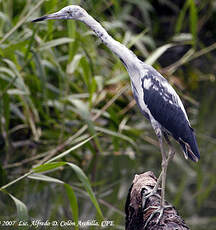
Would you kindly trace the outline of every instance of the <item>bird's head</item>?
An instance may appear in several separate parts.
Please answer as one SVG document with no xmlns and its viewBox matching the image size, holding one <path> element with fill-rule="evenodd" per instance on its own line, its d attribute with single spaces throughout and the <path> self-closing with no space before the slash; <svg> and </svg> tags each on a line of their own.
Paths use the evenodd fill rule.
<svg viewBox="0 0 216 230">
<path fill-rule="evenodd" d="M 63 8 L 59 11 L 48 15 L 43 16 L 32 21 L 32 22 L 36 22 L 41 21 L 55 19 L 68 19 L 81 20 L 87 13 L 84 9 L 79 6 L 75 5 L 71 5 Z"/>
</svg>

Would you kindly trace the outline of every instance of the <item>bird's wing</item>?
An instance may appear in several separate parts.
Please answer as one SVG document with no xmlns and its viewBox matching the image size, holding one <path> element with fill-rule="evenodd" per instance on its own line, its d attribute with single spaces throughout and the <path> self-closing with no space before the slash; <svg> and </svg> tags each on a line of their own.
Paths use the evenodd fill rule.
<svg viewBox="0 0 216 230">
<path fill-rule="evenodd" d="M 177 139 L 182 136 L 183 130 L 186 126 L 190 126 L 186 112 L 182 103 L 179 97 L 175 91 L 165 78 L 162 77 L 157 71 L 152 68 L 147 73 L 142 79 L 143 99 L 145 104 L 152 116 L 159 124 L 173 135 Z"/>
<path fill-rule="evenodd" d="M 162 77 L 157 71 L 152 68 L 149 68 L 147 73 L 141 78 L 143 94 L 142 95 L 145 106 L 143 106 L 150 114 L 160 125 L 164 129 L 176 139 L 182 146 L 186 158 L 188 157 L 192 160 L 197 162 L 200 157 L 199 152 L 194 132 L 190 125 L 186 112 L 181 101 L 179 97 L 175 91 L 165 78 Z"/>
<path fill-rule="evenodd" d="M 200 157 L 195 135 L 190 125 L 186 112 L 182 103 L 179 97 L 175 91 L 165 78 L 152 67 L 143 63 L 143 68 L 137 75 L 137 72 L 131 71 L 130 75 L 132 88 L 135 99 L 145 117 L 151 120 L 153 126 L 159 124 L 160 128 L 173 136 L 181 145 L 185 154 L 185 157 L 197 162 Z"/>
</svg>

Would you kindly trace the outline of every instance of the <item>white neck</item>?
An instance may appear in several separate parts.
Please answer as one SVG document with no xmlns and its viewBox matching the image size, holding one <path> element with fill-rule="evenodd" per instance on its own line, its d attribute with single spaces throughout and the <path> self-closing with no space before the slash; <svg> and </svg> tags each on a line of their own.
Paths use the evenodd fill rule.
<svg viewBox="0 0 216 230">
<path fill-rule="evenodd" d="M 123 45 L 111 37 L 106 31 L 94 18 L 87 14 L 80 20 L 80 21 L 84 22 L 86 25 L 90 27 L 101 40 L 112 52 L 118 56 L 128 70 L 129 70 L 136 67 L 140 62 L 140 61 L 133 52 Z"/>
</svg>

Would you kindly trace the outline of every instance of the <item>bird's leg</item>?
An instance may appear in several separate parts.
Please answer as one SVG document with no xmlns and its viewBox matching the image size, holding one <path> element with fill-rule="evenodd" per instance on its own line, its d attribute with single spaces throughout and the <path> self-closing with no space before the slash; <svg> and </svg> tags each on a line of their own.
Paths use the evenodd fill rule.
<svg viewBox="0 0 216 230">
<path fill-rule="evenodd" d="M 167 141 L 169 148 L 169 152 L 167 157 L 166 154 L 163 148 L 162 137 L 162 132 L 156 132 L 157 135 L 159 140 L 160 148 L 162 156 L 162 165 L 161 163 L 162 170 L 155 186 L 153 189 L 145 198 L 146 199 L 152 195 L 156 195 L 160 183 L 162 180 L 161 197 L 161 202 L 159 207 L 157 206 L 150 206 L 146 209 L 143 211 L 145 212 L 150 209 L 155 209 L 147 220 L 145 224 L 144 229 L 148 224 L 154 215 L 159 214 L 156 221 L 157 225 L 161 219 L 162 216 L 165 208 L 169 208 L 172 206 L 169 206 L 165 205 L 165 193 L 166 177 L 167 169 L 169 161 L 173 158 L 174 154 L 173 148 L 166 134 L 164 136 L 166 141 Z"/>
<path fill-rule="evenodd" d="M 162 176 L 161 181 L 162 179 L 162 183 L 161 198 L 161 207 L 164 207 L 164 205 L 165 192 L 166 178 L 167 168 L 168 164 L 166 154 L 163 149 L 162 140 L 162 138 L 159 139 L 160 145 L 162 156 L 162 165 L 161 163 L 162 170 L 161 172 Z"/>
<path fill-rule="evenodd" d="M 169 148 L 168 159 L 167 157 L 168 164 L 170 160 L 172 160 L 175 154 L 174 146 L 173 148 L 171 141 L 170 143 L 169 136 L 165 133 L 164 132 L 164 136 Z"/>
<path fill-rule="evenodd" d="M 166 180 L 166 176 L 168 165 L 170 160 L 172 160 L 175 154 L 174 148 L 173 147 L 171 143 L 167 134 L 165 133 L 164 132 L 164 136 L 169 148 L 169 149 L 168 155 L 165 161 L 165 165 L 164 166 L 162 161 L 162 168 L 164 171 L 162 178 L 162 184 L 161 201 L 161 206 L 164 206 L 165 202 L 165 188 Z"/>
<path fill-rule="evenodd" d="M 167 170 L 169 162 L 169 161 L 173 159 L 174 155 L 175 154 L 174 149 L 171 143 L 167 134 L 165 133 L 163 133 L 166 141 L 169 147 L 168 157 L 167 155 L 166 157 L 166 154 L 162 152 L 162 182 L 161 199 L 161 207 L 164 207 L 165 205 L 165 194 L 166 178 Z"/>
<path fill-rule="evenodd" d="M 144 210 L 146 202 L 149 197 L 154 196 L 160 197 L 157 193 L 158 189 L 159 191 L 159 186 L 161 182 L 164 178 L 163 173 L 164 175 L 164 169 L 163 165 L 165 165 L 166 161 L 166 154 L 163 147 L 163 142 L 162 138 L 163 138 L 161 129 L 157 123 L 156 121 L 151 119 L 151 122 L 157 136 L 159 140 L 159 144 L 162 157 L 162 168 L 161 172 L 153 189 L 146 188 L 147 192 L 143 193 L 142 196 L 142 207 Z M 164 197 L 164 193 L 162 191 L 163 195 Z M 163 189 L 163 186 L 162 187 Z"/>
<path fill-rule="evenodd" d="M 149 197 L 153 196 L 157 196 L 159 197 L 159 195 L 157 193 L 157 192 L 159 188 L 159 186 L 163 177 L 163 170 L 162 170 L 153 189 L 150 189 L 146 188 L 147 191 L 146 192 L 142 194 L 142 207 L 144 210 L 146 202 Z M 159 140 L 161 153 L 162 155 L 162 163 L 164 158 L 164 156 L 166 160 L 166 155 L 163 148 L 162 139 L 162 134 L 161 129 L 152 122 L 152 125 Z"/>
</svg>

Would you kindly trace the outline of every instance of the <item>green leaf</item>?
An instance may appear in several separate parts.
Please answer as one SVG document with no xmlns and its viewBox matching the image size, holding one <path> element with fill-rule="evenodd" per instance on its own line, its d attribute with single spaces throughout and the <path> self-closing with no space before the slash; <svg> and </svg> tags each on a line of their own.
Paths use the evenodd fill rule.
<svg viewBox="0 0 216 230">
<path fill-rule="evenodd" d="M 91 116 L 89 110 L 88 104 L 79 99 L 76 99 L 72 97 L 68 98 L 68 99 L 76 108 L 76 112 L 83 118 L 81 119 L 88 120 L 92 117 Z"/>
<path fill-rule="evenodd" d="M 12 71 L 7 71 L 7 75 L 8 74 L 14 78 L 15 78 L 14 85 L 15 83 L 16 87 L 23 91 L 28 95 L 29 95 L 29 90 L 27 86 L 25 84 L 22 76 L 17 68 L 17 67 L 11 60 L 7 59 L 3 59 L 4 63 L 5 61 Z M 6 71 L 6 68 L 2 68 L 3 71 Z M 11 74 L 12 72 L 13 72 L 13 74 Z"/>
<path fill-rule="evenodd" d="M 165 45 L 164 45 L 156 49 L 153 53 L 149 55 L 147 59 L 146 58 L 145 63 L 150 65 L 154 64 L 155 61 L 168 49 L 176 45 L 171 43 L 170 43 Z"/>
<path fill-rule="evenodd" d="M 9 196 L 11 197 L 15 204 L 16 205 L 18 218 L 19 220 L 23 220 L 27 221 L 29 219 L 28 215 L 28 211 L 26 205 L 21 201 L 15 197 L 11 194 L 8 193 Z"/>
<path fill-rule="evenodd" d="M 72 163 L 68 163 L 67 161 L 67 165 L 69 165 L 75 172 L 77 176 L 82 183 L 88 194 L 98 213 L 103 220 L 103 215 L 101 210 L 94 193 L 92 189 L 88 178 L 84 173 L 81 168 L 76 165 Z"/>
<path fill-rule="evenodd" d="M 54 47 L 64 44 L 73 42 L 74 40 L 75 39 L 67 38 L 61 38 L 57 39 L 44 43 L 40 46 L 39 51 L 41 51 Z"/>
<path fill-rule="evenodd" d="M 76 145 L 67 150 L 60 154 L 55 157 L 52 158 L 48 161 L 46 162 L 49 163 L 56 160 L 61 158 L 67 155 L 72 151 L 80 147 L 91 140 L 91 139 L 95 137 L 93 136 L 90 137 Z"/>
<path fill-rule="evenodd" d="M 3 73 L 11 77 L 7 79 L 11 80 L 9 79 L 11 78 L 15 78 L 16 76 L 12 70 L 8 68 L 4 67 L 0 67 L 0 73 Z M 4 76 L 3 74 L 2 76 Z"/>
<path fill-rule="evenodd" d="M 193 37 L 192 37 L 191 33 L 180 33 L 175 35 L 174 35 L 172 39 L 174 42 L 187 42 L 191 41 Z"/>
<path fill-rule="evenodd" d="M 74 221 L 76 225 L 75 226 L 75 230 L 76 230 L 80 229 L 78 227 L 78 220 L 79 216 L 78 205 L 76 197 L 73 189 L 70 185 L 66 184 L 64 184 L 68 198 L 69 199 L 71 208 Z"/>
<path fill-rule="evenodd" d="M 114 136 L 124 140 L 127 141 L 136 148 L 137 146 L 136 144 L 132 139 L 125 135 L 111 130 L 105 128 L 99 127 L 95 127 L 95 130 L 108 134 L 112 136 Z"/>
<path fill-rule="evenodd" d="M 89 92 L 91 88 L 91 79 L 92 75 L 91 77 L 91 72 L 89 64 L 85 56 L 83 56 L 80 60 L 80 62 L 82 69 L 83 74 L 82 75 L 84 79 L 85 83 L 87 85 Z"/>
<path fill-rule="evenodd" d="M 189 7 L 190 0 L 186 0 L 184 5 L 180 12 L 176 25 L 176 30 L 175 28 L 176 33 L 179 33 L 181 30 L 184 24 L 185 18 L 185 16 L 186 12 Z"/>
<path fill-rule="evenodd" d="M 24 40 L 26 41 L 23 41 L 13 44 L 8 45 L 4 50 L 4 56 L 8 56 L 14 54 L 15 51 L 18 50 L 22 50 L 25 45 L 27 44 L 28 40 Z"/>
<path fill-rule="evenodd" d="M 81 58 L 84 57 L 80 54 L 76 54 L 73 58 L 71 62 L 67 65 L 67 70 L 66 72 L 71 75 L 72 74 L 74 73 L 78 66 Z"/>
<path fill-rule="evenodd" d="M 195 6 L 195 2 L 194 0 L 190 0 L 190 29 L 191 33 L 193 36 L 193 42 L 194 46 L 196 44 L 197 36 L 197 28 L 198 22 L 197 17 L 198 19 L 196 4 Z"/>
<path fill-rule="evenodd" d="M 62 184 L 64 184 L 64 182 L 60 180 L 46 175 L 40 174 L 34 173 L 36 174 L 32 174 L 27 177 L 30 179 L 38 180 L 42 181 L 51 182 Z"/>
<path fill-rule="evenodd" d="M 69 48 L 68 52 L 69 56 L 69 60 L 70 62 L 73 58 L 74 54 L 78 53 L 77 52 L 78 46 L 79 48 L 78 42 L 76 38 L 76 22 L 73 20 L 67 20 L 67 25 L 68 37 L 69 37 L 75 40 L 73 43 L 69 43 Z M 70 3 L 73 4 L 75 3 Z"/>
<path fill-rule="evenodd" d="M 30 95 L 25 92 L 21 90 L 17 89 L 8 89 L 7 91 L 8 95 Z"/>
<path fill-rule="evenodd" d="M 33 172 L 38 173 L 49 171 L 60 167 L 66 164 L 64 163 L 66 162 L 53 162 L 51 163 L 46 163 L 42 165 L 38 166 L 34 168 L 33 167 Z"/>
</svg>

